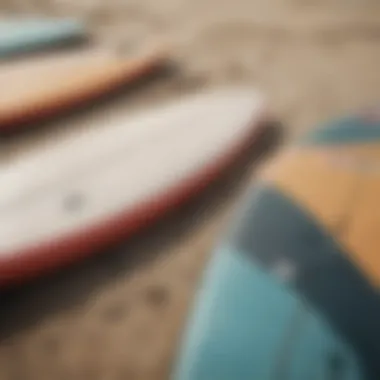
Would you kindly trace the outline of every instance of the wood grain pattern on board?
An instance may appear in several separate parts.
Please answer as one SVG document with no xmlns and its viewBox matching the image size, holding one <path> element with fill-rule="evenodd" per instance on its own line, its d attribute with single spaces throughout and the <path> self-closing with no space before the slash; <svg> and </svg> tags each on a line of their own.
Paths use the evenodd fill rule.
<svg viewBox="0 0 380 380">
<path fill-rule="evenodd" d="M 245 146 L 257 141 L 266 128 L 269 117 L 264 100 L 255 90 L 235 88 L 197 94 L 130 119 L 122 118 L 106 125 L 52 143 L 43 150 L 38 150 L 1 166 L 0 182 L 0 284 L 11 280 L 76 260 L 127 236 L 160 217 L 167 211 L 184 202 L 213 181 L 238 156 Z"/>
<path fill-rule="evenodd" d="M 168 61 L 167 50 L 160 47 L 156 48 L 152 47 L 140 53 L 128 55 L 116 49 L 91 48 L 84 50 L 80 49 L 73 52 L 46 56 L 16 62 L 0 64 L 0 81 L 2 85 L 0 92 L 0 132 L 7 133 L 31 124 L 84 105 L 148 75 L 163 67 Z"/>
</svg>

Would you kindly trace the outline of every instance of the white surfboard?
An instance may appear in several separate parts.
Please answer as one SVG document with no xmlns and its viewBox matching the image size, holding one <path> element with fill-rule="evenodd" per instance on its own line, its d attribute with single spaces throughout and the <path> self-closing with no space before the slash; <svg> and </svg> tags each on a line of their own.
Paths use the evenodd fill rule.
<svg viewBox="0 0 380 380">
<path fill-rule="evenodd" d="M 133 117 L 120 119 L 102 127 L 88 130 L 80 135 L 70 136 L 50 144 L 43 150 L 31 152 L 10 163 L 0 165 L 0 284 L 24 277 L 30 274 L 41 272 L 77 259 L 124 238 L 198 192 L 218 175 L 241 151 L 243 147 L 259 137 L 269 119 L 264 101 L 258 92 L 248 89 L 233 88 L 216 90 L 186 97 L 172 104 L 165 105 Z"/>
</svg>

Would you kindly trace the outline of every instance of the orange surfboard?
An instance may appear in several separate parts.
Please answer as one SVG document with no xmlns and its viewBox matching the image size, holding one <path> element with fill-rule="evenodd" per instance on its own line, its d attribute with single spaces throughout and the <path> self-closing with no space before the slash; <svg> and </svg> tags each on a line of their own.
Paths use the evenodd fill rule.
<svg viewBox="0 0 380 380">
<path fill-rule="evenodd" d="M 147 50 L 138 54 L 128 56 L 118 51 L 91 48 L 68 53 L 61 53 L 53 55 L 47 55 L 13 63 L 0 63 L 0 133 L 8 133 L 26 126 L 87 104 L 127 85 L 153 74 L 163 68 L 169 59 L 165 49 L 157 48 Z"/>
</svg>

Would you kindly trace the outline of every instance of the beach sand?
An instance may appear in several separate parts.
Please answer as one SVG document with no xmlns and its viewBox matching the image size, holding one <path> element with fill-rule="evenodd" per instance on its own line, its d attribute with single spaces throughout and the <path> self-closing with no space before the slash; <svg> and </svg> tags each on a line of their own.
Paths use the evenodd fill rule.
<svg viewBox="0 0 380 380">
<path fill-rule="evenodd" d="M 239 0 L 222 2 L 214 0 L 109 0 L 105 1 L 57 0 L 0 0 L 0 13 L 4 15 L 33 13 L 38 14 L 83 16 L 96 36 L 107 43 L 126 41 L 136 46 L 161 37 L 169 41 L 175 58 L 183 72 L 173 79 L 148 86 L 126 100 L 117 100 L 110 108 L 81 117 L 62 128 L 62 124 L 2 144 L 1 160 L 6 160 L 29 149 L 35 149 L 64 134 L 90 127 L 92 118 L 104 117 L 98 113 L 133 112 L 175 97 L 181 93 L 231 83 L 254 85 L 266 93 L 276 113 L 286 126 L 289 138 L 329 118 L 377 102 L 380 98 L 380 7 L 375 1 Z M 245 170 L 233 173 L 199 200 L 121 247 L 49 278 L 37 281 L 21 289 L 1 294 L 0 333 L 0 380 L 90 379 L 95 380 L 159 380 L 168 378 L 189 306 L 210 250 L 230 219 L 233 204 L 254 176 L 255 169 L 250 166 Z"/>
</svg>

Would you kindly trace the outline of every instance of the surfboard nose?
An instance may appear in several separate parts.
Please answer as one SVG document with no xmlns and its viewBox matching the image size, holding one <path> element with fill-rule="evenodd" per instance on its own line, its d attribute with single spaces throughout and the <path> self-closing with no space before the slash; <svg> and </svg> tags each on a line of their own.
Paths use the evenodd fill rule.
<svg viewBox="0 0 380 380">
<path fill-rule="evenodd" d="M 195 311 L 190 320 L 179 355 L 172 380 L 208 380 L 212 379 L 225 380 L 250 380 L 254 379 L 267 380 L 279 379 L 300 380 L 315 378 L 322 379 L 329 379 L 331 374 L 341 375 L 340 379 L 354 380 L 362 379 L 359 368 L 349 349 L 341 342 L 327 326 L 305 308 L 299 299 L 244 255 L 225 245 L 213 257 L 205 277 L 200 294 L 195 303 Z"/>
</svg>

